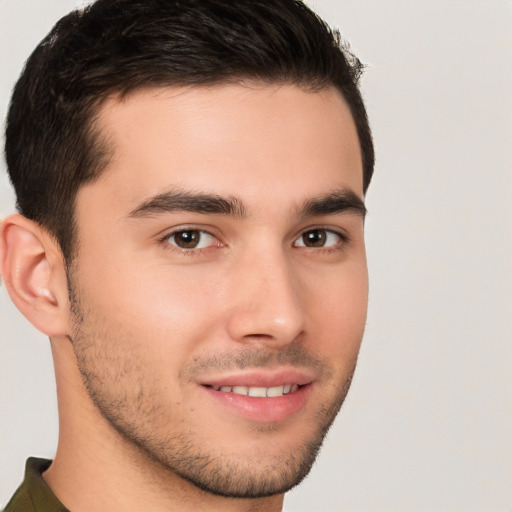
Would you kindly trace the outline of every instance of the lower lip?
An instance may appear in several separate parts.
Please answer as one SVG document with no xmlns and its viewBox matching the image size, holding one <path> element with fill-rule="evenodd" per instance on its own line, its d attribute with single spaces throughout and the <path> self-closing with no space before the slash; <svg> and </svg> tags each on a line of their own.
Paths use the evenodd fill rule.
<svg viewBox="0 0 512 512">
<path fill-rule="evenodd" d="M 285 420 L 297 413 L 304 407 L 307 401 L 310 391 L 311 383 L 300 387 L 294 392 L 278 397 L 254 397 L 227 392 L 217 391 L 210 387 L 203 386 L 203 389 L 216 401 L 239 416 L 249 420 L 261 423 L 277 423 Z"/>
</svg>

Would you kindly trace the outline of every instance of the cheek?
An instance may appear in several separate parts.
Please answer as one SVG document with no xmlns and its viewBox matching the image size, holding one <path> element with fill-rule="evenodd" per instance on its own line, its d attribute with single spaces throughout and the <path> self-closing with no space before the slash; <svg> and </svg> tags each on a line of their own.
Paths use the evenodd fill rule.
<svg viewBox="0 0 512 512">
<path fill-rule="evenodd" d="M 204 270 L 164 265 L 145 265 L 134 260 L 112 268 L 105 267 L 95 279 L 103 284 L 92 289 L 88 286 L 87 295 L 92 307 L 115 329 L 124 326 L 123 331 L 131 333 L 134 340 L 146 344 L 148 350 L 158 351 L 177 350 L 185 344 L 189 348 L 205 337 L 205 332 L 211 332 L 220 313 L 215 309 L 220 302 L 215 292 L 217 288 L 214 279 Z M 84 284 L 90 282 L 84 275 L 81 280 Z"/>
<path fill-rule="evenodd" d="M 310 331 L 314 339 L 317 333 L 324 342 L 318 344 L 319 348 L 330 352 L 331 357 L 335 355 L 351 360 L 357 356 L 363 334 L 366 320 L 368 297 L 368 276 L 365 262 L 361 260 L 359 264 L 350 265 L 332 272 L 322 280 L 318 279 L 311 286 L 310 300 L 307 307 L 311 313 L 310 320 L 312 324 Z"/>
</svg>

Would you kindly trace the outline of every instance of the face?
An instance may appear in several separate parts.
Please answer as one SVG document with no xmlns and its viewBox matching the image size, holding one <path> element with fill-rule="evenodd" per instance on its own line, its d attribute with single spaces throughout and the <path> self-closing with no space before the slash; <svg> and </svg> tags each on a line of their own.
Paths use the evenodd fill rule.
<svg viewBox="0 0 512 512">
<path fill-rule="evenodd" d="M 112 159 L 100 179 L 83 187 L 77 197 L 76 213 L 79 247 L 69 275 L 74 322 L 73 345 L 89 395 L 112 427 L 162 468 L 218 495 L 252 497 L 283 493 L 307 474 L 321 443 L 348 390 L 364 328 L 367 300 L 367 273 L 363 235 L 362 166 L 356 130 L 348 108 L 338 91 L 307 92 L 292 85 L 226 85 L 225 86 L 140 90 L 122 101 L 112 99 L 102 108 L 99 127 L 112 146 Z"/>
</svg>

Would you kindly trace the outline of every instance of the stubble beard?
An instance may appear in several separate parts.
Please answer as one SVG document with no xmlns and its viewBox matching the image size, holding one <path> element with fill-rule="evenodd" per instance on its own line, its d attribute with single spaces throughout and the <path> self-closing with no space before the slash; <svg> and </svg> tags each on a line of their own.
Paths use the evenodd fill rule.
<svg viewBox="0 0 512 512">
<path fill-rule="evenodd" d="M 332 399 L 317 409 L 314 422 L 315 428 L 305 440 L 284 456 L 280 453 L 270 460 L 259 460 L 257 452 L 251 460 L 246 457 L 227 456 L 218 450 L 214 443 L 204 441 L 199 434 L 188 427 L 175 432 L 160 433 L 158 426 L 165 425 L 173 404 L 155 402 L 152 398 L 159 395 L 154 386 L 146 386 L 146 374 L 137 372 L 142 369 L 134 355 L 132 361 L 127 358 L 125 340 L 112 339 L 107 328 L 90 311 L 86 311 L 74 288 L 70 283 L 69 288 L 72 315 L 74 319 L 74 332 L 71 341 L 87 393 L 103 418 L 133 447 L 144 457 L 161 468 L 163 474 L 170 472 L 191 483 L 198 488 L 214 495 L 235 498 L 261 498 L 285 493 L 300 483 L 308 474 L 320 450 L 324 439 L 348 393 L 356 363 L 356 357 L 345 381 L 339 384 Z M 309 358 L 301 347 L 293 354 L 283 356 L 287 360 Z M 265 429 L 270 436 L 274 426 L 261 427 L 262 443 L 265 443 Z M 136 390 L 118 383 L 138 384 Z M 265 358 L 260 354 L 254 356 L 253 360 Z"/>
</svg>

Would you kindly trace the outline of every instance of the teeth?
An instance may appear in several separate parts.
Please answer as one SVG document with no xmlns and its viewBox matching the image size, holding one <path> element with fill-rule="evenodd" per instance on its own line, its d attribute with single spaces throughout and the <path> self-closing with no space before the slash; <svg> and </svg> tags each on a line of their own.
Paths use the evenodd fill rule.
<svg viewBox="0 0 512 512">
<path fill-rule="evenodd" d="M 232 386 L 212 386 L 216 391 L 229 392 L 236 394 L 254 397 L 278 397 L 297 391 L 299 387 L 297 384 L 285 384 L 287 385 L 276 386 L 267 388 L 265 387 Z"/>
<path fill-rule="evenodd" d="M 267 388 L 261 387 L 250 387 L 249 390 L 248 395 L 254 397 L 266 397 L 266 394 Z"/>
<path fill-rule="evenodd" d="M 269 397 L 276 397 L 283 396 L 284 392 L 284 386 L 274 386 L 276 387 L 271 387 L 266 389 L 266 396 Z"/>
</svg>

